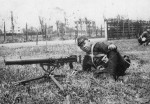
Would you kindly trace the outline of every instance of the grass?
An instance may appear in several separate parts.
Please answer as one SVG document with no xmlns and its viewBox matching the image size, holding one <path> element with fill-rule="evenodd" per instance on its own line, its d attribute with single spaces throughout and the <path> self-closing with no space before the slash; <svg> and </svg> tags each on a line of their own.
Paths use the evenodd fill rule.
<svg viewBox="0 0 150 104">
<path fill-rule="evenodd" d="M 48 79 L 44 80 L 40 80 L 33 82 L 29 83 L 29 85 L 25 86 L 14 86 L 12 82 L 14 82 L 29 78 L 33 78 L 44 74 L 39 65 L 30 65 L 18 66 L 20 65 L 12 66 L 5 66 L 4 64 L 3 57 L 10 58 L 24 58 L 39 57 L 46 58 L 53 57 L 55 58 L 68 56 L 74 54 L 78 54 L 85 55 L 82 51 L 78 49 L 76 45 L 71 45 L 67 44 L 61 45 L 50 45 L 46 50 L 45 46 L 10 48 L 4 47 L 0 47 L 0 88 L 0 104 L 12 104 L 14 101 L 16 95 L 19 98 L 18 103 L 16 100 L 16 104 L 75 104 L 132 104 L 150 104 L 150 72 L 149 68 L 150 66 L 149 62 L 150 58 L 149 56 L 150 52 L 150 46 L 143 47 L 145 46 L 139 46 L 135 39 L 131 39 L 129 40 L 116 40 L 111 42 L 117 45 L 118 49 L 123 56 L 125 54 L 130 56 L 132 62 L 130 67 L 127 71 L 128 74 L 122 78 L 124 82 L 119 81 L 117 82 L 114 81 L 111 76 L 107 75 L 103 75 L 96 79 L 93 77 L 93 73 L 86 73 L 86 72 L 74 75 L 72 74 L 73 70 L 81 70 L 81 65 L 77 63 L 74 63 L 74 69 L 70 70 L 68 65 L 65 65 L 56 70 L 55 69 L 55 73 L 61 74 L 65 74 L 67 76 L 64 78 L 56 78 L 58 80 L 65 90 L 65 94 L 67 94 L 70 96 L 67 101 L 65 96 L 55 84 L 55 83 Z"/>
</svg>

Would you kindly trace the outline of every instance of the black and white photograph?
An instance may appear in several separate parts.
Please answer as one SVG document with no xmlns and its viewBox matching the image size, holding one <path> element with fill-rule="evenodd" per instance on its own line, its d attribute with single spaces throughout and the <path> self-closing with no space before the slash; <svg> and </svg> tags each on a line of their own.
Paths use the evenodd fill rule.
<svg viewBox="0 0 150 104">
<path fill-rule="evenodd" d="M 0 0 L 0 81 L 0 104 L 150 104 L 150 0 Z"/>
</svg>

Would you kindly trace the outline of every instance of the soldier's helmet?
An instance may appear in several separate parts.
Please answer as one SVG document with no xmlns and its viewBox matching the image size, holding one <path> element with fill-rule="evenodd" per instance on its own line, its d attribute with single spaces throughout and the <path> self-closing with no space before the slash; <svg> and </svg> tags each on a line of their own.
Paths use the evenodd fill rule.
<svg viewBox="0 0 150 104">
<path fill-rule="evenodd" d="M 81 46 L 84 41 L 89 39 L 84 36 L 82 36 L 78 38 L 77 41 L 78 46 Z"/>
</svg>

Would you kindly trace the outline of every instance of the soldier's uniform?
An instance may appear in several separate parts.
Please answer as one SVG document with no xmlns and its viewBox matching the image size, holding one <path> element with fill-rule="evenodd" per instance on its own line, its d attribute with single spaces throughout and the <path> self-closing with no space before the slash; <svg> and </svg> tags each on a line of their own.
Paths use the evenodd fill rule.
<svg viewBox="0 0 150 104">
<path fill-rule="evenodd" d="M 123 76 L 125 73 L 126 69 L 130 66 L 130 61 L 128 57 L 128 61 L 124 60 L 124 59 L 117 50 L 118 49 L 111 50 L 110 51 L 108 47 L 109 45 L 108 43 L 100 42 L 96 42 L 98 43 L 94 44 L 93 49 L 91 49 L 91 52 L 87 53 L 87 54 L 84 59 L 83 62 L 83 70 L 89 70 L 87 71 L 92 70 L 89 68 L 93 67 L 96 68 L 100 65 L 101 65 L 105 68 L 102 70 L 96 70 L 94 73 L 95 75 L 99 75 L 103 73 L 108 73 L 112 75 L 115 80 L 117 80 L 119 76 Z M 107 55 L 108 60 L 107 62 L 103 62 L 102 59 L 105 56 L 103 55 Z M 92 54 L 94 55 L 91 55 L 95 57 L 93 57 L 89 56 Z M 98 57 L 99 56 L 101 57 Z"/>
<path fill-rule="evenodd" d="M 147 46 L 150 42 L 150 34 L 149 30 L 145 31 L 144 31 L 138 39 L 138 41 L 140 44 L 141 46 L 144 42 Z"/>
</svg>

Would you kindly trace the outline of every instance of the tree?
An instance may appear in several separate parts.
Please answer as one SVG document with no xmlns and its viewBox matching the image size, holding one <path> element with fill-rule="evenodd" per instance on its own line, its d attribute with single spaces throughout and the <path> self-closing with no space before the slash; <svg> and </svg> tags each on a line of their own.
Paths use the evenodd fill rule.
<svg viewBox="0 0 150 104">
<path fill-rule="evenodd" d="M 4 43 L 6 40 L 6 31 L 5 24 L 5 20 L 4 22 Z"/>
<path fill-rule="evenodd" d="M 81 30 L 81 35 L 82 33 L 82 21 L 83 20 L 79 19 L 80 28 Z"/>
<path fill-rule="evenodd" d="M 59 21 L 56 21 L 56 22 L 57 34 L 59 38 Z"/>
<path fill-rule="evenodd" d="M 88 35 L 88 32 L 87 27 L 88 29 L 87 24 L 88 26 L 88 21 L 86 17 L 85 16 L 85 20 L 86 28 L 86 32 Z"/>
<path fill-rule="evenodd" d="M 44 19 L 39 16 L 39 19 L 41 27 L 41 32 L 44 38 Z"/>
<path fill-rule="evenodd" d="M 12 31 L 12 42 L 13 40 L 14 31 L 14 27 L 13 16 L 13 12 L 11 10 L 11 19 Z"/>
<path fill-rule="evenodd" d="M 89 37 L 91 37 L 91 21 L 88 21 L 88 27 L 87 25 L 88 29 Z"/>
<path fill-rule="evenodd" d="M 59 32 L 61 35 L 61 39 L 63 39 L 64 41 L 65 29 L 65 24 L 64 23 L 60 23 L 59 26 Z"/>
<path fill-rule="evenodd" d="M 26 41 L 28 41 L 28 26 L 26 22 L 26 32 L 25 30 L 26 37 Z"/>
</svg>

